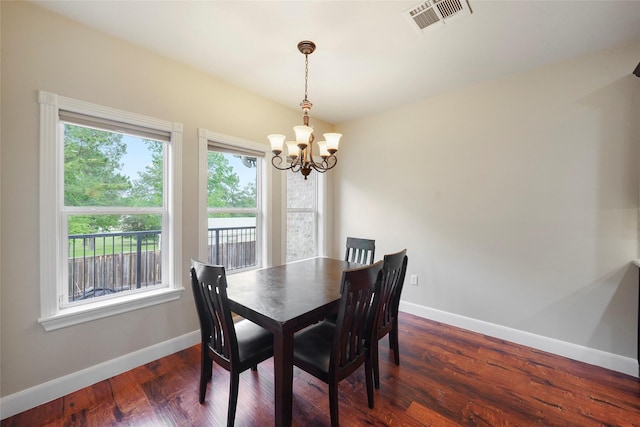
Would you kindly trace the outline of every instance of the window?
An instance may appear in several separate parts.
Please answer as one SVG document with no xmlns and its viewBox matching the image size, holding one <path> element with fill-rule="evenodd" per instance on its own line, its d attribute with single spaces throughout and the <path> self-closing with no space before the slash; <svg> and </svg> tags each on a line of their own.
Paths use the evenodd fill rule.
<svg viewBox="0 0 640 427">
<path fill-rule="evenodd" d="M 286 262 L 308 258 L 325 254 L 323 237 L 326 229 L 324 222 L 323 208 L 324 204 L 323 192 L 324 176 L 314 171 L 305 180 L 301 173 L 294 173 L 286 171 L 286 204 L 287 208 L 286 219 L 287 240 L 286 245 Z"/>
<path fill-rule="evenodd" d="M 200 129 L 201 158 L 201 203 L 201 212 L 207 212 L 201 225 L 201 239 L 200 257 L 208 263 L 225 266 L 227 272 L 238 270 L 257 268 L 261 266 L 265 231 L 265 219 L 263 206 L 264 190 L 264 146 Z"/>
<path fill-rule="evenodd" d="M 47 331 L 179 298 L 181 290 L 180 245 L 180 187 L 181 125 L 76 100 L 41 91 L 40 96 L 41 120 L 41 179 L 40 183 L 41 263 L 41 322 Z"/>
</svg>

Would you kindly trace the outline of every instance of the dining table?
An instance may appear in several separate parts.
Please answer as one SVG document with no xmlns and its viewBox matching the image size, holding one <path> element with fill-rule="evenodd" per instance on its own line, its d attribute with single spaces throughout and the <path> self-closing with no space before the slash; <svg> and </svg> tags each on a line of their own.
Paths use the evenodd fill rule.
<svg viewBox="0 0 640 427">
<path fill-rule="evenodd" d="M 316 257 L 290 263 L 227 275 L 227 291 L 230 307 L 233 312 L 265 328 L 273 333 L 274 356 L 274 375 L 275 425 L 279 427 L 292 425 L 293 381 L 293 353 L 295 332 L 319 321 L 329 315 L 337 312 L 341 294 L 341 284 L 343 271 L 360 265 L 342 260 L 323 257 Z"/>
</svg>

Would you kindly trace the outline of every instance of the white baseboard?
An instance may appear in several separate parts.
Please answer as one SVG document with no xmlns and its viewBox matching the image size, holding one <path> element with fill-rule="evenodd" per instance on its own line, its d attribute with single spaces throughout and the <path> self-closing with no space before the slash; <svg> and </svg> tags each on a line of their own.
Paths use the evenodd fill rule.
<svg viewBox="0 0 640 427">
<path fill-rule="evenodd" d="M 0 419 L 4 419 L 96 383 L 150 362 L 198 344 L 200 340 L 200 330 L 193 332 L 172 339 L 134 352 L 56 379 L 4 397 L 0 399 Z"/>
<path fill-rule="evenodd" d="M 96 383 L 199 343 L 200 339 L 200 331 L 195 331 L 190 333 L 88 368 L 16 393 L 0 398 L 0 419 L 4 419 Z M 401 301 L 400 310 L 407 313 L 516 343 L 583 362 L 639 377 L 638 363 L 636 359 L 622 356 L 546 337 L 422 306 Z"/>
<path fill-rule="evenodd" d="M 626 357 L 587 347 L 502 326 L 467 317 L 462 316 L 427 307 L 401 301 L 400 306 L 401 311 L 421 317 L 502 339 L 575 360 L 602 367 L 633 376 L 638 377 L 639 373 L 638 361 L 634 358 Z"/>
</svg>

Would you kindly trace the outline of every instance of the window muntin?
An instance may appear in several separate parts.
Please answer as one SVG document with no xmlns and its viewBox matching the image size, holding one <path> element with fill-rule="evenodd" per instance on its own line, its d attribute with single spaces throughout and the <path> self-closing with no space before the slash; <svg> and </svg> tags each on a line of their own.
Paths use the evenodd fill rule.
<svg viewBox="0 0 640 427">
<path fill-rule="evenodd" d="M 40 111 L 40 264 L 41 324 L 48 331 L 180 298 L 182 289 L 181 252 L 181 193 L 181 158 L 182 124 L 152 118 L 41 91 L 39 95 Z M 101 231 L 112 233 L 127 223 L 128 233 L 143 231 L 147 235 L 156 230 L 148 230 L 149 223 L 159 224 L 160 237 L 144 237 L 148 246 L 151 241 L 160 248 L 161 270 L 152 280 L 160 285 L 143 287 L 116 284 L 128 292 L 104 292 L 94 289 L 83 289 L 82 299 L 75 297 L 70 278 L 69 256 L 78 256 L 78 247 L 73 248 L 69 241 L 69 235 L 91 234 L 85 246 L 102 252 L 91 257 L 103 256 L 105 251 L 113 250 L 113 243 L 95 242 L 98 237 L 95 227 L 101 227 Z M 147 197 L 144 202 L 132 203 L 126 202 L 129 189 L 119 188 L 127 179 L 104 179 L 101 188 L 90 185 L 98 181 L 90 176 L 91 162 L 98 161 L 111 172 L 110 178 L 116 176 L 114 164 L 109 162 L 112 151 L 96 149 L 91 156 L 87 152 L 89 145 L 85 144 L 82 157 L 71 152 L 74 146 L 68 131 L 67 149 L 65 154 L 65 127 L 78 133 L 80 128 L 90 129 L 89 135 L 106 137 L 98 132 L 121 135 L 109 136 L 120 143 L 135 144 L 138 148 L 163 147 L 156 152 L 162 173 L 161 183 L 154 189 L 137 187 Z M 65 160 L 76 162 L 76 168 L 65 169 Z M 119 241 L 121 249 L 125 240 L 131 240 L 130 236 L 121 237 Z M 74 180 L 73 173 L 83 169 L 79 179 Z M 162 195 L 160 199 L 152 197 L 157 189 Z M 65 195 L 65 174 L 70 191 Z M 84 197 L 73 199 L 81 193 Z M 123 167 L 130 161 L 124 160 Z M 147 224 L 144 230 L 141 224 Z"/>
</svg>

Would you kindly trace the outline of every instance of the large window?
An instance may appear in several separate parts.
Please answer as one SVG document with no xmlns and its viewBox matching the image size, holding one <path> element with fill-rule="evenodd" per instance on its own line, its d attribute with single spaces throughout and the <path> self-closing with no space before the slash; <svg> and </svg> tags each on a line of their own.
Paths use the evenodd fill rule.
<svg viewBox="0 0 640 427">
<path fill-rule="evenodd" d="M 42 323 L 48 330 L 177 298 L 181 287 L 180 280 L 179 234 L 180 226 L 178 192 L 180 175 L 177 164 L 180 155 L 181 125 L 95 105 L 42 92 L 40 96 L 41 110 L 41 203 Z"/>
<path fill-rule="evenodd" d="M 206 228 L 206 238 L 200 238 L 204 243 L 201 248 L 201 259 L 208 263 L 225 266 L 227 272 L 261 267 L 262 263 L 262 245 L 264 241 L 263 182 L 264 153 L 261 146 L 234 138 L 201 130 L 202 155 L 207 159 L 201 162 L 201 183 L 203 189 L 201 203 L 206 213 L 204 228 Z"/>
</svg>

